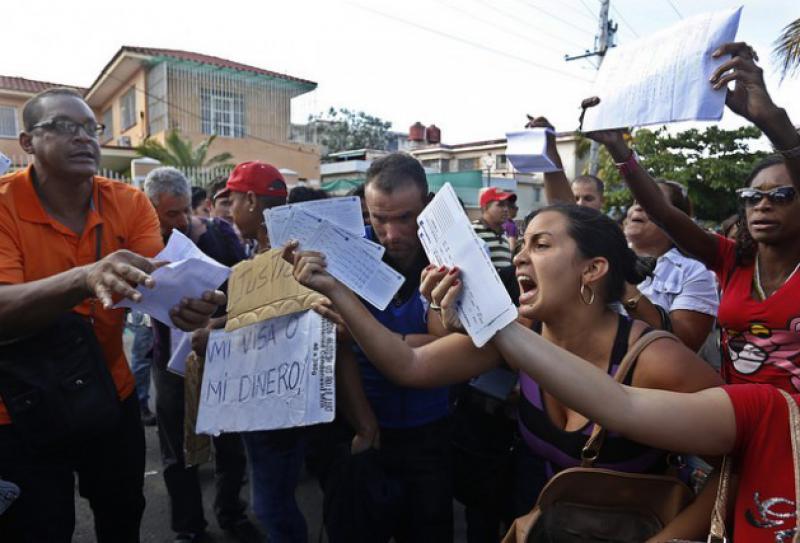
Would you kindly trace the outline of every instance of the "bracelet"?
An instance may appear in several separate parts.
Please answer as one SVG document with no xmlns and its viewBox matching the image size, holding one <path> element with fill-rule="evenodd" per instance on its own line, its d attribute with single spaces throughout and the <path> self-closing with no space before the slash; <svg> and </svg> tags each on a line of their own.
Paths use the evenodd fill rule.
<svg viewBox="0 0 800 543">
<path fill-rule="evenodd" d="M 776 151 L 782 155 L 786 159 L 792 160 L 793 159 L 800 159 L 800 145 L 793 148 L 785 150 L 776 149 Z"/>
<path fill-rule="evenodd" d="M 441 306 L 432 302 L 429 304 L 429 308 L 435 311 L 440 312 L 441 310 Z"/>
<path fill-rule="evenodd" d="M 638 156 L 634 150 L 631 150 L 631 154 L 624 162 L 618 163 L 615 162 L 615 166 L 616 166 L 620 174 L 623 178 L 631 176 L 635 167 L 638 165 Z"/>
</svg>

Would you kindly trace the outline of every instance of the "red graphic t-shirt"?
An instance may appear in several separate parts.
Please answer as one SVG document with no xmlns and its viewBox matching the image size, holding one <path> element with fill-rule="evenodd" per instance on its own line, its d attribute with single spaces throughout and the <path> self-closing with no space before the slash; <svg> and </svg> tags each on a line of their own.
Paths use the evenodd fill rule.
<svg viewBox="0 0 800 543">
<path fill-rule="evenodd" d="M 736 460 L 734 471 L 739 474 L 739 484 L 735 502 L 734 541 L 752 543 L 787 543 L 791 541 L 796 525 L 794 475 L 794 462 L 792 452 L 788 416 L 788 407 L 784 398 L 776 388 L 768 385 L 735 385 L 724 387 L 733 404 L 736 420 L 736 439 L 733 456 Z M 794 395 L 797 402 L 800 395 Z"/>
<path fill-rule="evenodd" d="M 718 319 L 722 333 L 722 375 L 725 381 L 732 384 L 759 383 L 771 384 L 793 394 L 800 392 L 800 273 L 796 273 L 780 288 L 765 300 L 760 300 L 752 296 L 754 265 L 735 265 L 735 243 L 719 235 L 717 256 L 713 267 L 722 288 Z"/>
</svg>

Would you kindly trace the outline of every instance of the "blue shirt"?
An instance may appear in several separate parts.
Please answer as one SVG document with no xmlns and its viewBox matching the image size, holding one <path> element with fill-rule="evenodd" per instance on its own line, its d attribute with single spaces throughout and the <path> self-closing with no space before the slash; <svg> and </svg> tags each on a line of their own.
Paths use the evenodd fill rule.
<svg viewBox="0 0 800 543">
<path fill-rule="evenodd" d="M 445 387 L 430 389 L 415 389 L 398 386 L 387 379 L 367 358 L 358 346 L 354 347 L 366 395 L 376 415 L 380 427 L 391 428 L 412 428 L 436 421 L 448 415 L 449 388 Z M 394 333 L 405 334 L 427 334 L 427 303 L 419 292 L 419 281 L 421 269 L 428 264 L 426 260 L 421 267 L 416 266 L 412 268 L 406 278 L 406 283 L 393 301 L 382 311 L 367 303 L 364 304 L 377 320 Z M 367 237 L 374 240 L 374 233 L 368 228 Z"/>
</svg>

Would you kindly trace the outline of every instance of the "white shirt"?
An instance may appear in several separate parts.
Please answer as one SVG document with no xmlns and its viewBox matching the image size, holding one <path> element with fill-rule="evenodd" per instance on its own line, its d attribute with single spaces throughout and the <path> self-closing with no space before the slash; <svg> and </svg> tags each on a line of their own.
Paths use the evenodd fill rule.
<svg viewBox="0 0 800 543">
<path fill-rule="evenodd" d="M 638 285 L 638 290 L 653 303 L 658 305 L 670 312 L 677 310 L 688 310 L 710 315 L 716 318 L 718 312 L 719 300 L 715 277 L 701 262 L 683 255 L 675 248 L 673 248 L 658 258 L 653 277 L 649 277 Z"/>
</svg>

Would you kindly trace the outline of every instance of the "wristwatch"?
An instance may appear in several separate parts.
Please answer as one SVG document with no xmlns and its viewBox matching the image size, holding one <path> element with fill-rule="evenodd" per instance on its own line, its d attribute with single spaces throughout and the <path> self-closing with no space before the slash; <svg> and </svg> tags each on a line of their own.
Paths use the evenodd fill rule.
<svg viewBox="0 0 800 543">
<path fill-rule="evenodd" d="M 637 308 L 640 301 L 644 294 L 640 292 L 638 294 L 624 301 L 622 305 L 625 309 L 629 311 L 633 311 Z"/>
</svg>

